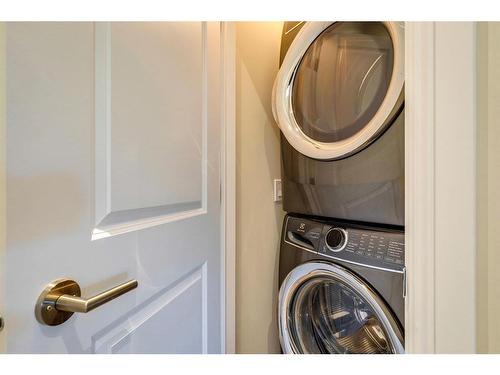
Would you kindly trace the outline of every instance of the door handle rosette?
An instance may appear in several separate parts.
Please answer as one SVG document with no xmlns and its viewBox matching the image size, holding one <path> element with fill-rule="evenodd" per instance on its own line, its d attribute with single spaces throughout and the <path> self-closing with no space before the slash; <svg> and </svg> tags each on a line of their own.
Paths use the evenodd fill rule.
<svg viewBox="0 0 500 375">
<path fill-rule="evenodd" d="M 66 321 L 75 313 L 87 313 L 104 304 L 134 289 L 138 286 L 137 280 L 130 280 L 87 299 L 81 297 L 81 291 L 80 287 L 76 281 L 68 279 L 58 279 L 48 284 L 39 297 L 35 309 L 35 314 L 38 321 L 44 325 L 54 326 L 62 324 Z"/>
</svg>

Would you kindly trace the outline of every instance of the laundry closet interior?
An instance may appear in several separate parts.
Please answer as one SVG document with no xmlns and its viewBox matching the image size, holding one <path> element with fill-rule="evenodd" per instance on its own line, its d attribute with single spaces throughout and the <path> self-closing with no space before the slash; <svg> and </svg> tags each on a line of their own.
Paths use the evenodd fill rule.
<svg viewBox="0 0 500 375">
<path fill-rule="evenodd" d="M 404 23 L 390 22 L 274 22 L 270 23 L 237 23 L 236 28 L 237 163 L 236 346 L 237 352 L 305 353 L 404 353 L 404 297 L 405 293 L 404 242 Z"/>
</svg>

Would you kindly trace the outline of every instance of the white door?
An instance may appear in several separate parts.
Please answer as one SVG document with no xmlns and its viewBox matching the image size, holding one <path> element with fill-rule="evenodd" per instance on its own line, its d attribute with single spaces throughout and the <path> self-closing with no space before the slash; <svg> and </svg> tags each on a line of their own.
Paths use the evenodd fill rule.
<svg viewBox="0 0 500 375">
<path fill-rule="evenodd" d="M 6 188 L 6 241 L 3 276 L 5 293 L 0 311 L 6 327 L 0 332 L 8 353 L 217 353 L 223 351 L 223 287 L 220 186 L 221 114 L 220 23 L 6 23 L 6 147 L 7 151 Z M 42 325 L 35 317 L 37 298 L 48 283 L 61 278 L 73 279 L 81 286 L 83 298 L 91 297 L 130 280 L 137 280 L 137 287 L 87 313 L 77 312 L 60 325 Z M 50 307 L 44 306 L 51 314 L 64 314 L 61 300 Z"/>
</svg>

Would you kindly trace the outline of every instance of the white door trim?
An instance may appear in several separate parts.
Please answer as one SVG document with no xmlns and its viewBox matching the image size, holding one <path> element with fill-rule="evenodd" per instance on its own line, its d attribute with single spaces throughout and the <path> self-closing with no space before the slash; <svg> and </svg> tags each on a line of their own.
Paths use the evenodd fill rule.
<svg viewBox="0 0 500 375">
<path fill-rule="evenodd" d="M 221 332 L 222 344 L 221 353 L 235 354 L 235 342 L 236 318 L 235 305 L 236 277 L 235 273 L 236 265 L 236 134 L 235 111 L 236 102 L 235 95 L 235 78 L 236 70 L 235 59 L 236 47 L 235 26 L 233 22 L 221 22 L 221 42 L 222 96 L 222 119 L 221 176 L 221 213 L 222 217 L 221 226 L 222 262 L 221 269 L 223 273 L 221 294 L 222 312 Z"/>
<path fill-rule="evenodd" d="M 6 43 L 5 22 L 1 22 L 0 25 L 0 318 L 5 312 L 5 281 L 6 269 L 5 265 L 6 233 L 6 191 L 7 189 L 6 182 L 6 96 Z M 0 354 L 6 352 L 6 329 L 0 332 Z"/>
<path fill-rule="evenodd" d="M 405 188 L 405 215 L 407 286 L 405 325 L 405 349 L 407 353 L 434 353 L 434 188 L 434 44 L 434 23 L 419 23 L 407 22 L 405 29 L 406 46 L 405 79 Z"/>
<path fill-rule="evenodd" d="M 476 24 L 469 22 L 408 22 L 406 28 L 406 256 L 408 288 L 406 304 L 405 344 L 407 353 L 472 353 L 476 351 L 475 287 L 476 219 Z"/>
</svg>

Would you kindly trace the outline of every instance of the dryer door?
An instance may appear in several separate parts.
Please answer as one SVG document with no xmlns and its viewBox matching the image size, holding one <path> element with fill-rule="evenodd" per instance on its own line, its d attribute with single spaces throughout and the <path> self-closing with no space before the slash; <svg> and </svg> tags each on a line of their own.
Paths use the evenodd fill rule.
<svg viewBox="0 0 500 375">
<path fill-rule="evenodd" d="M 288 49 L 276 79 L 273 91 L 273 110 L 275 119 L 289 143 L 301 153 L 312 158 L 330 160 L 343 158 L 357 152 L 376 139 L 398 114 L 403 104 L 404 68 L 404 33 L 402 24 L 393 22 L 307 22 L 300 30 Z"/>
<path fill-rule="evenodd" d="M 284 281 L 280 290 L 279 303 L 279 324 L 281 345 L 284 353 L 297 353 L 312 354 L 317 353 L 336 354 L 351 354 L 378 353 L 383 354 L 404 353 L 404 344 L 403 333 L 393 313 L 375 291 L 361 279 L 344 267 L 324 262 L 310 262 L 301 265 L 292 270 Z"/>
</svg>

